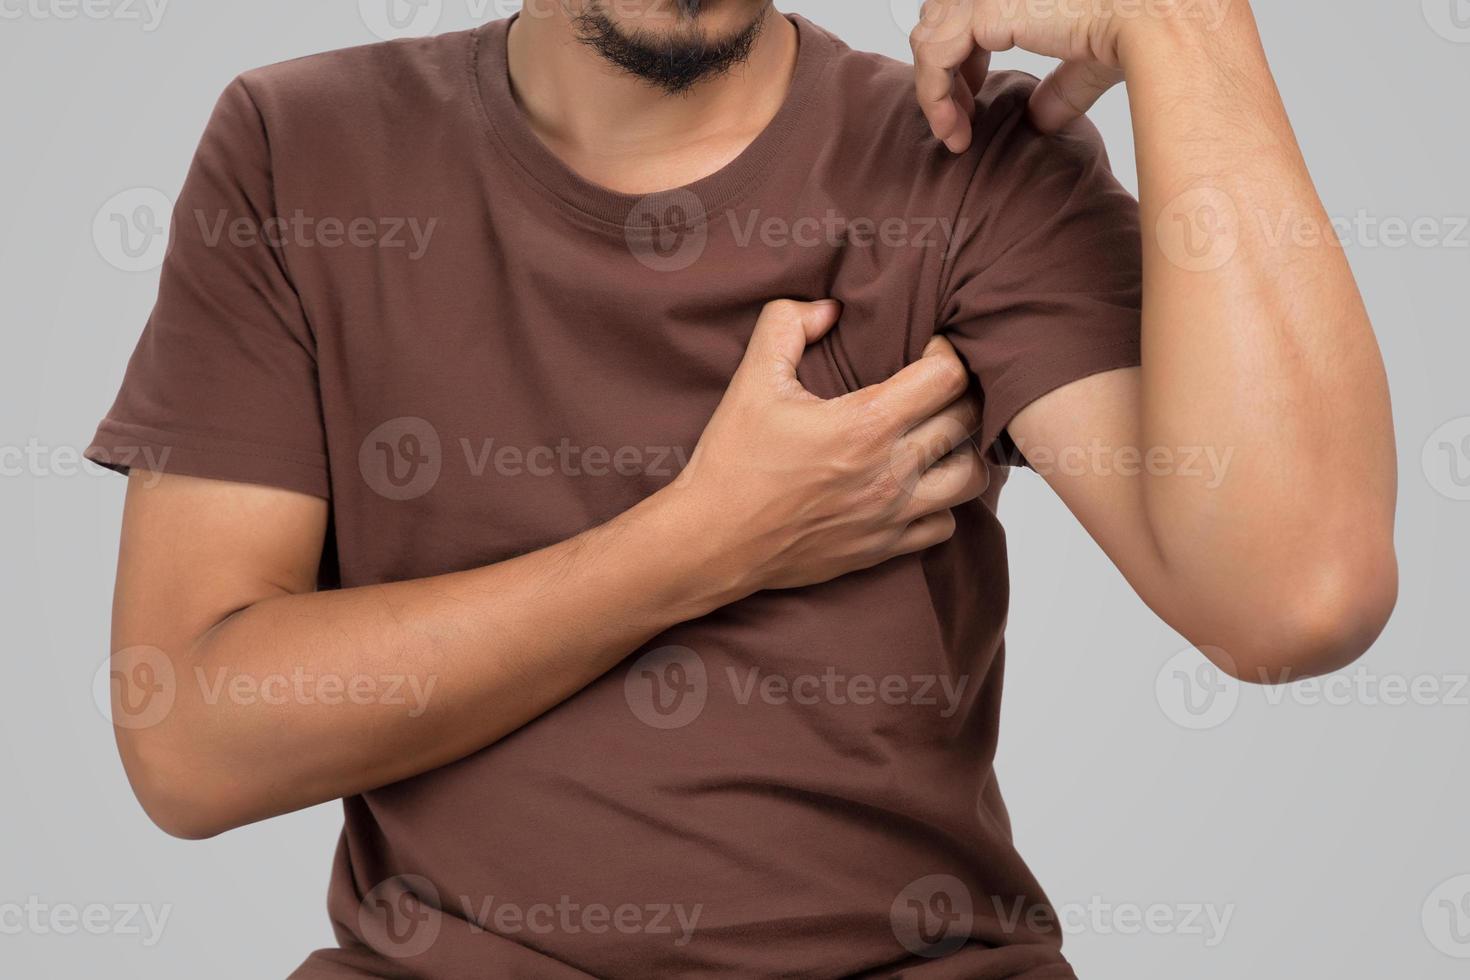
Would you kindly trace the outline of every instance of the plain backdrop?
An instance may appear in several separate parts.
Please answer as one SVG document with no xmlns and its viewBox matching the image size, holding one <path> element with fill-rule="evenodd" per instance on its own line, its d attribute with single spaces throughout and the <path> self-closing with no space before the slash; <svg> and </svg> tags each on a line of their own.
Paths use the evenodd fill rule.
<svg viewBox="0 0 1470 980">
<path fill-rule="evenodd" d="M 1328 211 L 1348 229 L 1345 245 L 1376 323 L 1392 380 L 1400 444 L 1402 600 L 1386 635 L 1337 687 L 1280 692 L 1236 688 L 1196 672 L 1180 638 L 1153 618 L 1036 476 L 1017 475 L 1002 506 L 1013 547 L 1014 597 L 1000 770 L 1022 851 L 1068 920 L 1068 949 L 1083 978 L 1436 979 L 1470 976 L 1470 618 L 1470 383 L 1470 230 L 1470 134 L 1462 104 L 1470 86 L 1470 5 L 1463 0 L 1381 3 L 1261 0 L 1256 6 L 1271 60 Z M 104 229 L 151 196 L 176 194 L 213 101 L 237 72 L 302 54 L 377 41 L 389 0 L 178 0 L 0 0 L 0 366 L 0 613 L 6 645 L 0 684 L 0 977 L 281 977 L 331 938 L 323 898 L 341 810 L 332 804 L 196 844 L 171 840 L 151 826 L 130 794 L 93 686 L 104 658 L 124 481 L 76 461 L 111 398 L 156 293 L 157 270 L 127 271 Z M 787 3 L 858 46 L 904 58 L 918 0 L 815 0 Z M 422 0 L 414 30 L 458 30 L 513 11 L 516 4 L 481 0 Z M 1118 89 L 1094 112 L 1123 181 L 1136 189 L 1126 94 Z M 997 64 L 1044 72 L 1042 60 L 1008 53 Z M 1208 912 L 1230 916 L 1222 936 Z"/>
</svg>

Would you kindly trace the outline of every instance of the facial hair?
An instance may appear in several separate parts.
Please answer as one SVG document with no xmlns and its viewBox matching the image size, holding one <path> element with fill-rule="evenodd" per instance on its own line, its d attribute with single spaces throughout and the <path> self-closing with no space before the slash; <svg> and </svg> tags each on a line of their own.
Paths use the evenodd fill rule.
<svg viewBox="0 0 1470 980">
<path fill-rule="evenodd" d="M 698 28 L 681 29 L 666 36 L 658 36 L 642 30 L 626 31 L 609 18 L 601 4 L 589 3 L 584 10 L 573 17 L 572 24 L 578 40 L 591 48 L 606 61 L 623 71 L 673 95 L 684 94 L 701 82 L 721 75 L 747 61 L 765 23 L 765 9 L 745 28 L 728 38 L 710 39 Z M 677 0 L 681 18 L 690 21 L 699 14 L 703 0 Z"/>
</svg>

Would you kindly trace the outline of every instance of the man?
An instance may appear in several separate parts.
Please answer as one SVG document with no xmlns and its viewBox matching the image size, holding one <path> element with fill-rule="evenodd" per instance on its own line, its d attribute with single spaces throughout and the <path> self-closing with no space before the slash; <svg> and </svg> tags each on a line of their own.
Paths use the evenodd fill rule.
<svg viewBox="0 0 1470 980">
<path fill-rule="evenodd" d="M 1341 252 L 1269 234 L 1284 219 L 1325 222 L 1242 1 L 1204 21 L 1189 4 L 1107 15 L 1073 6 L 931 0 L 915 36 L 916 69 L 862 53 L 762 0 L 557 0 L 467 33 L 339 52 L 246 73 L 222 97 L 181 197 L 158 305 L 90 456 L 125 469 L 127 457 L 167 460 L 128 485 L 113 639 L 120 751 L 141 802 L 166 831 L 194 838 L 340 797 L 347 815 L 329 898 L 340 949 L 314 954 L 297 977 L 1071 977 L 1042 892 L 1016 853 L 994 773 L 1007 590 L 997 498 L 1008 464 L 1040 471 L 1154 610 L 1237 678 L 1275 683 L 1338 668 L 1368 648 L 1394 605 L 1394 458 L 1385 378 L 1368 321 Z M 1081 110 L 1126 79 L 1136 121 L 1142 209 L 1119 187 Z M 1063 61 L 1045 82 L 987 71 L 987 53 L 1017 45 Z M 435 231 L 420 256 L 371 232 L 410 222 Z M 1202 448 L 1231 460 L 1223 483 L 1186 464 Z M 169 692 L 166 709 L 135 719 L 139 686 Z M 289 696 L 244 697 L 283 677 Z"/>
</svg>

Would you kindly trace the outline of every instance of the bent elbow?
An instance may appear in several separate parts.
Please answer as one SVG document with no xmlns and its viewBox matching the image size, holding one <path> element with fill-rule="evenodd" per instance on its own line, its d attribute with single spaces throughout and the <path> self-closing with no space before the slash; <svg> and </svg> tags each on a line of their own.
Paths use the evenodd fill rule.
<svg viewBox="0 0 1470 980">
<path fill-rule="evenodd" d="M 246 823 L 227 796 L 210 781 L 193 778 L 190 774 L 201 768 L 197 760 L 184 757 L 153 739 L 135 739 L 119 745 L 126 773 L 136 798 L 147 816 L 163 832 L 177 839 L 195 841 L 211 839 Z"/>
<path fill-rule="evenodd" d="M 1387 625 L 1397 601 L 1398 579 L 1396 560 L 1391 548 L 1371 561 L 1339 564 L 1319 571 L 1309 579 L 1314 585 L 1288 597 L 1278 612 L 1253 623 L 1243 623 L 1242 634 L 1219 666 L 1239 681 L 1263 685 L 1280 685 L 1341 670 L 1361 658 L 1372 646 Z"/>
<path fill-rule="evenodd" d="M 143 808 L 155 826 L 169 836 L 179 840 L 190 841 L 204 841 L 216 837 L 234 827 L 221 822 L 207 820 L 196 809 L 151 806 L 140 797 Z"/>
</svg>

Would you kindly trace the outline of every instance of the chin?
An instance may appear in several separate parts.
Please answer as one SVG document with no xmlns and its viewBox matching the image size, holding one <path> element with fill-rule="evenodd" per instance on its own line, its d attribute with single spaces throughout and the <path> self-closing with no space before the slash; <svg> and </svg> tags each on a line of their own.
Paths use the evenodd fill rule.
<svg viewBox="0 0 1470 980">
<path fill-rule="evenodd" d="M 712 42 L 736 36 L 747 29 L 771 7 L 773 0 L 597 0 L 597 4 L 613 23 L 623 30 L 642 33 L 647 38 L 671 37 L 686 37 L 695 31 Z"/>
</svg>

